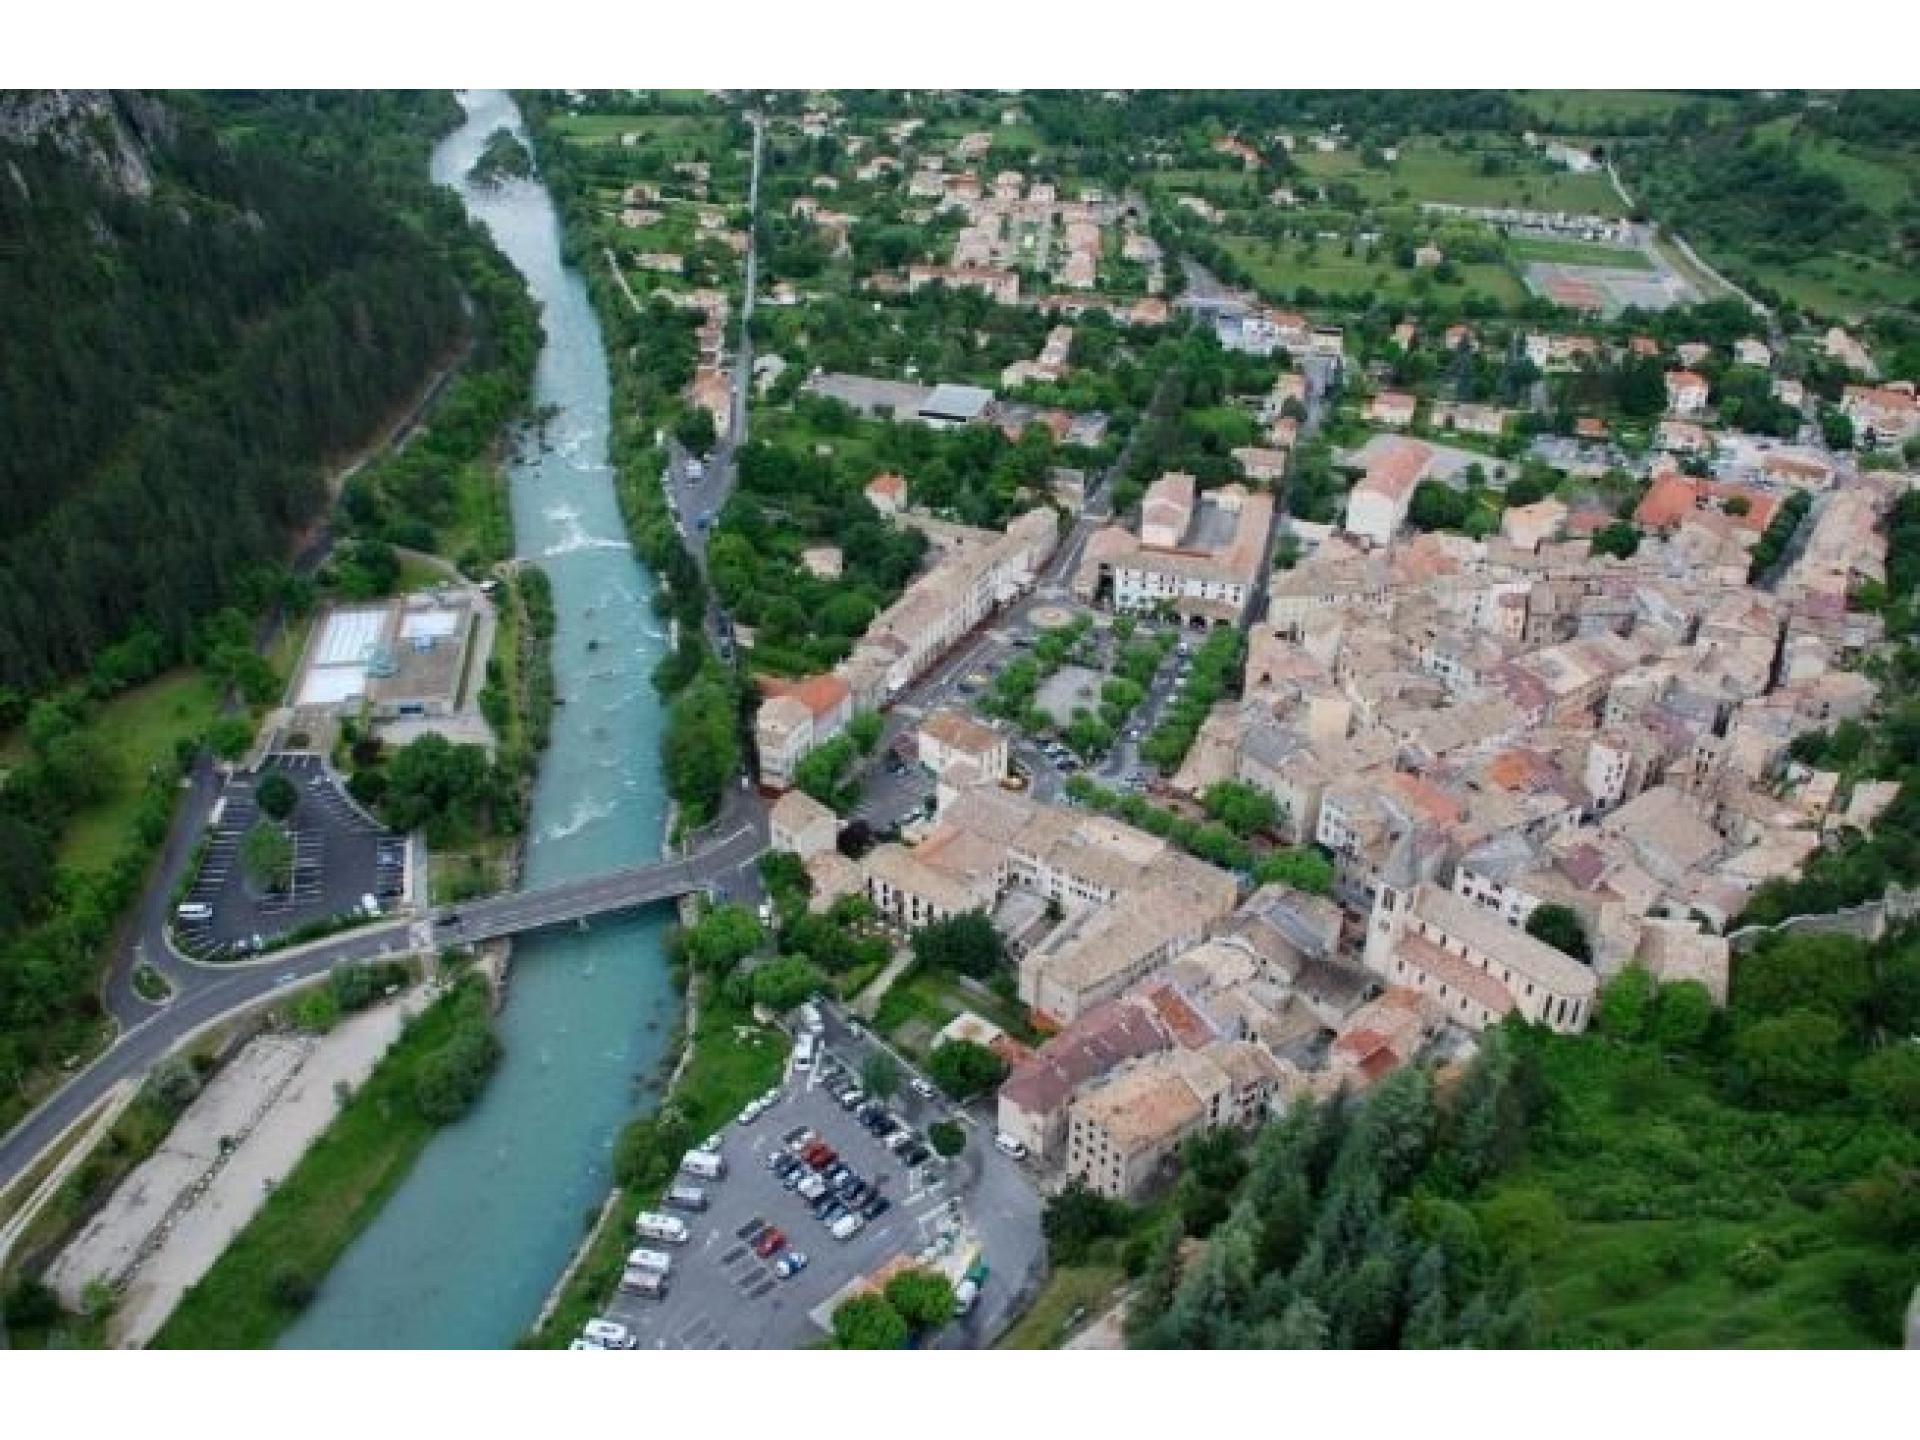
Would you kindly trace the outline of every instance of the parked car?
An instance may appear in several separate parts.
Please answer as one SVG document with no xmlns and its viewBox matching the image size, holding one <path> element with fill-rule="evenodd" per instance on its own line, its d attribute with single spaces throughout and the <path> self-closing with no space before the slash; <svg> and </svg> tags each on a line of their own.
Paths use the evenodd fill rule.
<svg viewBox="0 0 1920 1440">
<path fill-rule="evenodd" d="M 805 1268 L 808 1263 L 808 1257 L 803 1251 L 789 1250 L 775 1264 L 775 1274 L 783 1279 L 792 1277 Z"/>
<path fill-rule="evenodd" d="M 1028 1151 L 1024 1144 L 1004 1132 L 996 1132 L 994 1139 L 995 1148 L 1016 1160 L 1026 1159 Z"/>
<path fill-rule="evenodd" d="M 891 1201 L 883 1194 L 876 1192 L 868 1198 L 861 1208 L 861 1213 L 871 1223 L 891 1208 Z"/>
<path fill-rule="evenodd" d="M 926 1078 L 919 1076 L 914 1076 L 910 1083 L 910 1087 L 916 1095 L 929 1100 L 936 1098 L 937 1092 L 934 1086 Z"/>
<path fill-rule="evenodd" d="M 767 1258 L 784 1248 L 787 1242 L 783 1231 L 776 1227 L 770 1227 L 755 1242 L 753 1247 L 755 1254 L 762 1258 Z"/>
</svg>

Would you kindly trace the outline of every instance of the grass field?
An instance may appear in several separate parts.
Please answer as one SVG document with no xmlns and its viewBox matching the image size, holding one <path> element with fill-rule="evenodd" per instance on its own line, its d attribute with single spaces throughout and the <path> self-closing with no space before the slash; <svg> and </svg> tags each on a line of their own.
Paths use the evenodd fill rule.
<svg viewBox="0 0 1920 1440">
<path fill-rule="evenodd" d="M 993 995 L 981 995 L 961 985 L 957 977 L 917 964 L 898 977 L 880 1002 L 874 1024 L 885 1036 L 904 1041 L 910 1048 L 924 1049 L 935 1034 L 964 1010 L 980 1015 L 1025 1043 L 1038 1039 L 1018 1006 Z"/>
<path fill-rule="evenodd" d="M 1279 242 L 1277 249 L 1269 241 L 1243 236 L 1225 236 L 1221 242 L 1245 266 L 1261 291 L 1286 294 L 1304 286 L 1322 293 L 1372 293 L 1404 298 L 1416 295 L 1416 282 L 1425 278 L 1433 294 L 1482 297 L 1503 304 L 1519 304 L 1527 298 L 1523 284 L 1507 267 L 1496 264 L 1467 264 L 1459 267 L 1460 280 L 1452 285 L 1431 280 L 1430 272 L 1401 269 L 1386 258 L 1366 255 L 1345 256 L 1335 244 L 1316 244 L 1310 258 L 1302 258 L 1297 242 Z"/>
<path fill-rule="evenodd" d="M 1520 263 L 1535 262 L 1644 271 L 1652 268 L 1651 262 L 1642 250 L 1581 241 L 1540 239 L 1517 236 L 1509 241 L 1509 249 Z"/>
<path fill-rule="evenodd" d="M 417 1017 L 327 1129 L 198 1284 L 192 1287 L 155 1339 L 154 1348 L 255 1348 L 269 1345 L 300 1311 L 303 1292 L 320 1283 L 330 1268 L 404 1178 L 437 1127 L 422 1114 L 415 1089 L 426 1062 L 468 1020 L 462 1011 L 489 1004 L 483 982 L 470 978 Z"/>
<path fill-rule="evenodd" d="M 664 114 L 619 113 L 615 114 L 555 115 L 552 121 L 554 129 L 568 140 L 589 145 L 622 145 L 627 134 L 640 136 L 635 145 L 684 153 L 719 143 L 726 133 L 725 121 L 715 117 Z"/>
<path fill-rule="evenodd" d="M 1482 174 L 1482 151 L 1445 149 L 1432 140 L 1414 140 L 1401 147 L 1397 159 L 1385 170 L 1365 167 L 1356 151 L 1296 153 L 1295 161 L 1305 173 L 1322 180 L 1351 182 L 1363 197 L 1377 204 L 1398 200 L 1490 207 L 1512 207 L 1614 216 L 1623 213 L 1622 203 L 1604 173 L 1573 174 L 1532 156 L 1505 150 L 1497 152 L 1511 160 L 1510 173 Z"/>
<path fill-rule="evenodd" d="M 58 863 L 87 873 L 106 869 L 126 846 L 145 781 L 151 766 L 171 760 L 179 743 L 202 733 L 218 714 L 219 697 L 212 682 L 198 671 L 182 669 L 170 673 L 103 703 L 87 728 L 109 766 L 103 799 L 76 812 L 62 837 L 57 856 Z"/>
<path fill-rule="evenodd" d="M 1125 1273 L 1116 1265 L 1094 1264 L 1054 1268 L 1028 1309 L 997 1343 L 995 1349 L 1059 1349 L 1069 1320 L 1078 1311 L 1085 1311 L 1080 1324 L 1089 1322 L 1111 1307 L 1125 1282 Z"/>
</svg>

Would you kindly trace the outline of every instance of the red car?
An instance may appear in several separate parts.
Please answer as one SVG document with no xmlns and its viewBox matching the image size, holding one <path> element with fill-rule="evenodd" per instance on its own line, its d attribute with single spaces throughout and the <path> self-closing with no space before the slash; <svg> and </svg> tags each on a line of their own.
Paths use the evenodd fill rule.
<svg viewBox="0 0 1920 1440">
<path fill-rule="evenodd" d="M 764 1232 L 754 1244 L 753 1248 L 756 1255 L 762 1258 L 768 1258 L 782 1250 L 787 1245 L 787 1238 L 781 1230 L 775 1227 Z"/>
</svg>

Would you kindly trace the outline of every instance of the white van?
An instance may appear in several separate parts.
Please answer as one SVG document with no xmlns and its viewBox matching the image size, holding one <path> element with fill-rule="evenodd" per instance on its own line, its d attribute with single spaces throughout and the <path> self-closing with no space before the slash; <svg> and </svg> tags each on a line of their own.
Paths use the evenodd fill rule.
<svg viewBox="0 0 1920 1440">
<path fill-rule="evenodd" d="M 801 1035 L 794 1049 L 793 1065 L 796 1070 L 806 1070 L 811 1068 L 815 1054 L 815 1035 L 810 1031 Z"/>
<path fill-rule="evenodd" d="M 636 1217 L 634 1229 L 641 1238 L 678 1245 L 687 1243 L 690 1237 L 688 1226 L 679 1217 L 653 1212 L 642 1212 Z"/>
<path fill-rule="evenodd" d="M 212 905 L 202 902 L 186 902 L 177 906 L 176 915 L 179 920 L 193 922 L 209 920 L 213 917 Z"/>
<path fill-rule="evenodd" d="M 726 1162 L 721 1155 L 701 1150 L 694 1150 L 684 1156 L 680 1166 L 681 1172 L 702 1180 L 717 1181 L 723 1178 L 726 1172 Z"/>
<path fill-rule="evenodd" d="M 842 1216 L 831 1225 L 830 1232 L 836 1240 L 848 1241 L 863 1228 L 865 1223 L 860 1214 L 849 1213 Z"/>
<path fill-rule="evenodd" d="M 589 1319 L 583 1330 L 582 1338 L 598 1347 L 608 1349 L 632 1349 L 637 1347 L 637 1338 L 630 1329 L 620 1322 L 602 1318 Z"/>
<path fill-rule="evenodd" d="M 672 1258 L 666 1252 L 640 1247 L 631 1251 L 627 1258 L 627 1268 L 645 1270 L 664 1275 L 670 1273 L 672 1268 Z"/>
<path fill-rule="evenodd" d="M 382 912 L 379 900 L 370 892 L 361 896 L 360 907 L 368 919 L 376 919 L 380 917 Z"/>
<path fill-rule="evenodd" d="M 636 1267 L 631 1267 L 625 1270 L 619 1283 L 619 1288 L 622 1293 L 658 1300 L 665 1297 L 668 1286 L 667 1278 L 664 1273 Z"/>
</svg>

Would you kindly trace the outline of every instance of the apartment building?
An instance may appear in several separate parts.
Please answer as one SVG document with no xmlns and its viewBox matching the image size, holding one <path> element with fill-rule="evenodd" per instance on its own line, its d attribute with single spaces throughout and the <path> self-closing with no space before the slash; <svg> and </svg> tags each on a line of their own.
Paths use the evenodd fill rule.
<svg viewBox="0 0 1920 1440">
<path fill-rule="evenodd" d="M 1244 624 L 1261 578 L 1274 516 L 1273 495 L 1232 484 L 1201 495 L 1191 474 L 1168 473 L 1150 487 L 1143 501 L 1141 530 L 1138 538 L 1116 526 L 1091 537 L 1074 580 L 1075 595 L 1089 603 L 1107 592 L 1115 609 L 1124 612 L 1170 610 L 1190 624 Z"/>
<path fill-rule="evenodd" d="M 1344 527 L 1348 533 L 1379 547 L 1389 545 L 1406 518 L 1414 491 L 1425 476 L 1433 460 L 1432 448 L 1418 441 L 1399 440 L 1381 448 L 1364 476 L 1356 483 L 1348 497 Z"/>
<path fill-rule="evenodd" d="M 1067 1172 L 1104 1196 L 1123 1200 L 1138 1197 L 1163 1175 L 1184 1140 L 1211 1129 L 1252 1123 L 1265 1115 L 1280 1081 L 1280 1067 L 1256 1045 L 1227 1040 L 1200 1051 L 1172 1050 L 1140 1060 L 1109 1081 L 1078 1096 L 1071 1106 L 1065 1159 Z"/>
</svg>

